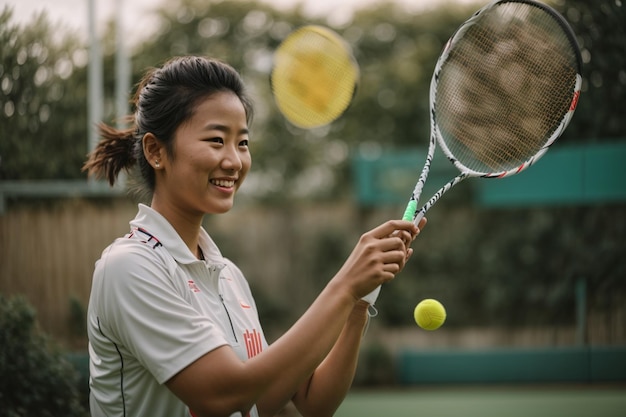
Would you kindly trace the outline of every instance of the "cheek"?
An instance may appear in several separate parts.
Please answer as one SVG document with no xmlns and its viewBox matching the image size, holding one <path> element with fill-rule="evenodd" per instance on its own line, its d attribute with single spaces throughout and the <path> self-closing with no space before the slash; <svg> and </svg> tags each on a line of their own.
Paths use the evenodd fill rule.
<svg viewBox="0 0 626 417">
<path fill-rule="evenodd" d="M 242 157 L 241 162 L 242 160 L 242 169 L 240 173 L 240 176 L 243 182 L 243 180 L 247 175 L 251 168 L 252 164 L 252 160 L 250 154 L 246 155 L 248 156 Z"/>
<path fill-rule="evenodd" d="M 191 151 L 182 156 L 178 162 L 180 163 L 182 172 L 202 171 L 206 171 L 212 169 L 217 163 L 215 156 L 210 152 L 205 149 L 199 148 L 195 151 Z"/>
</svg>

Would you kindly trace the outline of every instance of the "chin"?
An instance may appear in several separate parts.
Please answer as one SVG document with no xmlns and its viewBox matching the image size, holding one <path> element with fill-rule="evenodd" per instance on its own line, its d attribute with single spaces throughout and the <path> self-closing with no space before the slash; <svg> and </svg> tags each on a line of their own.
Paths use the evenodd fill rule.
<svg viewBox="0 0 626 417">
<path fill-rule="evenodd" d="M 207 212 L 207 213 L 214 214 L 223 214 L 228 212 L 233 208 L 233 204 L 229 204 L 227 205 L 213 205 Z"/>
</svg>

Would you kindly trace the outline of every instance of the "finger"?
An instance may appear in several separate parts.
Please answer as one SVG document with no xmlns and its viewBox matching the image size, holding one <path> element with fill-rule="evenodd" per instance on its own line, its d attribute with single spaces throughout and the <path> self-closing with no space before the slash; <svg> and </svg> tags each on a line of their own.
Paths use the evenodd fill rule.
<svg viewBox="0 0 626 417">
<path fill-rule="evenodd" d="M 411 239 L 407 246 L 409 246 L 417 237 L 421 232 L 424 227 L 426 226 L 427 222 L 427 218 L 425 217 L 423 217 L 420 221 L 417 228 L 417 232 L 415 234 L 411 235 Z"/>
<path fill-rule="evenodd" d="M 408 245 L 406 239 L 402 238 L 398 233 L 396 236 L 389 236 L 385 238 L 377 240 L 378 249 L 383 252 L 398 251 L 406 252 Z"/>
<path fill-rule="evenodd" d="M 399 233 L 401 238 L 405 245 L 406 246 L 408 247 L 419 233 L 419 229 L 416 235 L 413 235 L 406 231 L 400 231 Z"/>
<path fill-rule="evenodd" d="M 410 234 L 413 235 L 417 233 L 417 227 L 411 222 L 406 221 L 402 220 L 390 220 L 377 227 L 373 229 L 369 232 L 373 237 L 380 239 L 390 236 L 394 231 L 406 231 Z"/>
<path fill-rule="evenodd" d="M 395 276 L 401 269 L 398 264 L 386 264 L 383 269 L 383 271 L 387 273 L 389 275 L 384 276 L 385 282 L 392 280 Z"/>
<path fill-rule="evenodd" d="M 394 230 L 393 234 L 392 232 L 390 236 L 391 237 L 400 237 L 405 243 L 409 242 L 410 243 L 413 239 L 413 235 L 408 232 L 409 231 L 401 230 Z M 419 234 L 419 229 L 418 232 Z"/>
<path fill-rule="evenodd" d="M 402 249 L 397 249 L 383 252 L 380 259 L 381 263 L 385 265 L 397 264 L 401 267 L 404 265 L 407 255 L 408 250 Z"/>
<path fill-rule="evenodd" d="M 418 228 L 420 231 L 426 226 L 427 222 L 427 218 L 425 217 L 423 217 L 420 221 L 418 225 Z"/>
</svg>

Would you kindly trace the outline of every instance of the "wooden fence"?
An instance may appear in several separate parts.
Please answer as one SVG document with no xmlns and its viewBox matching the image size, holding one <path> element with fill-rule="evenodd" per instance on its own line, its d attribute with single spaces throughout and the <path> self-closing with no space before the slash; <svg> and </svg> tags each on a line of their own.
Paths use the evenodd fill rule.
<svg viewBox="0 0 626 417">
<path fill-rule="evenodd" d="M 22 203 L 16 207 L 8 210 L 0 217 L 0 292 L 6 295 L 22 295 L 36 308 L 39 323 L 43 330 L 77 348 L 84 347 L 84 316 L 89 295 L 94 264 L 103 249 L 115 238 L 128 231 L 128 222 L 135 210 L 135 206 L 122 199 L 98 200 L 50 200 Z"/>
<path fill-rule="evenodd" d="M 87 199 L 29 200 L 13 202 L 0 217 L 0 293 L 6 296 L 22 295 L 36 308 L 40 327 L 74 351 L 86 349 L 85 317 L 94 265 L 104 248 L 116 238 L 128 232 L 128 222 L 136 214 L 136 204 L 125 198 L 85 198 Z M 239 204 L 229 214 L 207 218 L 205 225 L 226 253 L 244 270 L 252 285 L 288 303 L 298 315 L 315 296 L 314 271 L 306 273 L 298 262 L 311 254 L 314 242 L 321 231 L 320 226 L 339 234 L 349 242 L 356 241 L 359 232 L 396 213 L 356 213 L 351 204 L 290 208 L 260 208 Z M 576 343 L 575 333 L 569 328 L 528 329 L 511 333 L 512 329 L 504 329 L 486 337 L 485 329 L 446 329 L 424 336 L 416 327 L 399 334 L 392 329 L 379 334 L 392 351 L 405 343 L 418 347 L 434 343 L 443 346 L 471 347 L 479 341 L 496 340 L 514 340 L 516 336 L 524 335 L 522 345 L 569 344 Z M 594 344 L 626 344 L 626 305 L 618 305 L 606 312 L 589 311 L 587 342 Z M 371 332 L 374 337 L 377 333 L 374 327 Z"/>
<path fill-rule="evenodd" d="M 7 296 L 22 295 L 36 308 L 40 327 L 71 349 L 86 349 L 85 318 L 94 266 L 106 246 L 129 231 L 129 221 L 136 215 L 137 205 L 125 198 L 114 198 L 24 200 L 13 202 L 0 217 L 0 293 Z M 221 247 L 237 257 L 236 262 L 247 274 L 253 285 L 262 279 L 263 291 L 270 293 L 278 291 L 288 294 L 294 305 L 309 303 L 314 295 L 306 279 L 298 281 L 289 278 L 294 276 L 289 270 L 293 264 L 285 261 L 298 247 L 287 238 L 285 231 L 289 222 L 283 209 L 246 208 L 244 204 L 245 215 L 238 208 L 225 215 L 204 220 L 209 224 L 212 237 L 231 236 L 231 240 L 218 238 Z M 308 224 L 322 215 L 328 227 L 341 224 L 345 227 L 352 213 L 350 207 L 334 207 L 310 209 L 309 221 L 298 222 L 304 241 L 318 230 Z M 233 236 L 239 237 L 236 243 L 231 242 Z M 270 252 L 268 242 L 272 242 Z"/>
</svg>

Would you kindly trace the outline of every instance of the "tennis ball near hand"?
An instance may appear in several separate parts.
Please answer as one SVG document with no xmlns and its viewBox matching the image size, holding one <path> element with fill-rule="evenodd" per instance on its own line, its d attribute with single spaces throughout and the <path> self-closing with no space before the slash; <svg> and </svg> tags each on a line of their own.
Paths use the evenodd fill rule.
<svg viewBox="0 0 626 417">
<path fill-rule="evenodd" d="M 436 330 L 445 322 L 446 316 L 446 312 L 444 306 L 436 300 L 432 299 L 424 299 L 415 307 L 414 314 L 414 318 L 418 326 L 426 330 Z"/>
</svg>

